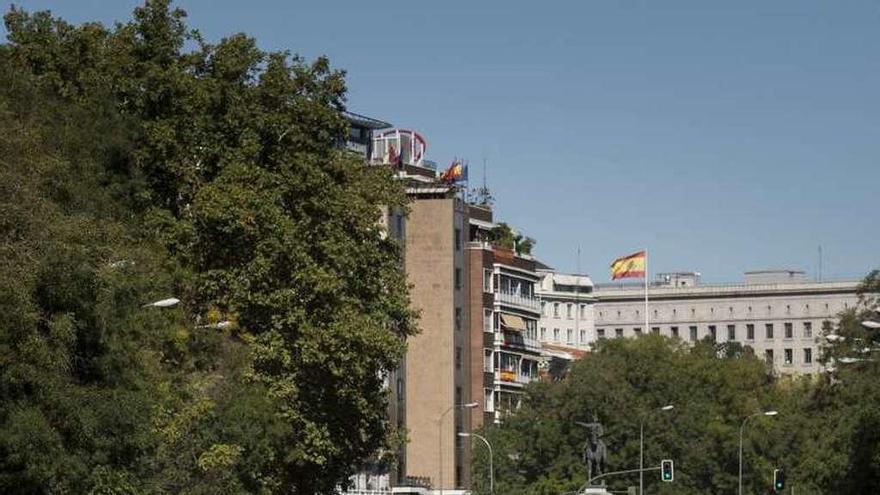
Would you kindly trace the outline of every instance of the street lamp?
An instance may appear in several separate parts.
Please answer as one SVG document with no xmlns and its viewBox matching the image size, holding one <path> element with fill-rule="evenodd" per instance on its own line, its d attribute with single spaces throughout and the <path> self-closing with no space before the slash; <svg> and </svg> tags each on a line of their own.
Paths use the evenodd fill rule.
<svg viewBox="0 0 880 495">
<path fill-rule="evenodd" d="M 438 482 L 440 495 L 443 493 L 443 467 L 442 444 L 442 427 L 443 419 L 447 413 L 456 408 L 474 408 L 480 405 L 476 402 L 470 402 L 472 403 L 460 404 L 455 404 L 447 408 L 441 415 L 438 421 L 438 430 L 439 462 L 439 477 Z"/>
<path fill-rule="evenodd" d="M 223 330 L 229 328 L 233 325 L 232 321 L 227 320 L 223 320 L 215 323 L 206 324 L 197 326 L 196 328 L 213 329 L 219 329 Z"/>
<path fill-rule="evenodd" d="M 144 304 L 143 307 L 157 307 L 162 308 L 171 307 L 177 305 L 180 301 L 179 299 L 171 297 L 166 299 L 160 300 L 150 303 Z"/>
<path fill-rule="evenodd" d="M 639 477 L 639 495 L 643 495 L 643 468 L 644 470 L 643 461 L 644 439 L 644 423 L 650 412 L 643 414 L 640 423 L 640 463 L 639 470 L 640 468 Z M 674 409 L 674 405 L 670 404 L 653 410 L 651 412 L 666 412 Z"/>
<path fill-rule="evenodd" d="M 491 445 L 488 440 L 484 437 L 480 435 L 471 433 L 459 432 L 457 436 L 464 437 L 474 437 L 480 439 L 487 446 L 489 453 L 490 486 L 490 495 L 494 495 L 494 476 L 493 457 L 493 453 Z"/>
<path fill-rule="evenodd" d="M 861 361 L 868 361 L 865 359 L 863 359 L 851 357 L 843 357 L 837 360 L 837 361 L 842 364 L 850 364 L 857 363 Z"/>
<path fill-rule="evenodd" d="M 738 494 L 742 495 L 742 488 L 743 444 L 743 434 L 745 426 L 749 419 L 759 416 L 774 416 L 779 413 L 775 410 L 768 410 L 768 411 L 756 413 L 748 416 L 743 420 L 740 430 L 739 443 L 739 461 Z"/>
</svg>

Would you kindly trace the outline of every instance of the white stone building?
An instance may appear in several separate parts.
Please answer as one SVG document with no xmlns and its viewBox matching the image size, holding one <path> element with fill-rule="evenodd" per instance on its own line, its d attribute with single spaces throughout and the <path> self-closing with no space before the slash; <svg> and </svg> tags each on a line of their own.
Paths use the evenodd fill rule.
<svg viewBox="0 0 880 495">
<path fill-rule="evenodd" d="M 835 324 L 838 313 L 857 304 L 859 280 L 819 282 L 808 280 L 802 272 L 786 270 L 746 272 L 745 282 L 737 284 L 700 284 L 699 273 L 692 272 L 659 274 L 649 288 L 648 328 L 645 328 L 644 287 L 642 283 L 619 285 L 608 284 L 596 286 L 591 294 L 595 299 L 595 335 L 597 339 L 633 337 L 649 331 L 693 342 L 706 338 L 719 342 L 734 341 L 752 348 L 756 354 L 772 363 L 775 371 L 782 374 L 811 374 L 819 371 L 818 357 L 823 326 Z"/>
<path fill-rule="evenodd" d="M 541 278 L 536 288 L 536 294 L 541 302 L 541 315 L 538 325 L 538 339 L 541 343 L 545 356 L 571 359 L 590 349 L 591 345 L 596 339 L 594 320 L 594 305 L 593 284 L 589 276 L 557 273 L 545 266 L 537 270 Z"/>
</svg>

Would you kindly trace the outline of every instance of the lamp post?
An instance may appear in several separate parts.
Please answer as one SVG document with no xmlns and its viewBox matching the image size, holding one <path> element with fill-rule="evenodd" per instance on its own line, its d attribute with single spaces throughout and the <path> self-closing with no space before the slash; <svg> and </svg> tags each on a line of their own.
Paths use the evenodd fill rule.
<svg viewBox="0 0 880 495">
<path fill-rule="evenodd" d="M 752 418 L 763 415 L 764 416 L 774 416 L 778 414 L 778 412 L 774 410 L 770 410 L 757 413 L 747 416 L 743 421 L 740 429 L 739 442 L 739 464 L 738 487 L 738 494 L 742 495 L 743 449 L 743 434 L 746 423 Z"/>
<path fill-rule="evenodd" d="M 640 468 L 639 477 L 639 495 L 643 495 L 643 468 L 644 470 L 643 462 L 644 440 L 644 423 L 650 413 L 643 414 L 640 423 L 640 461 L 639 470 Z M 650 411 L 653 412 L 670 411 L 674 409 L 674 405 L 670 404 Z"/>
<path fill-rule="evenodd" d="M 447 408 L 441 415 L 438 421 L 438 432 L 439 464 L 439 475 L 438 482 L 440 495 L 443 493 L 443 468 L 442 445 L 442 426 L 445 415 L 454 409 L 459 408 L 473 408 L 479 405 L 476 401 L 471 403 L 461 404 L 455 404 Z"/>
<path fill-rule="evenodd" d="M 487 446 L 489 453 L 489 460 L 490 482 L 490 495 L 494 495 L 494 478 L 493 455 L 493 451 L 491 445 L 488 440 L 484 437 L 480 435 L 471 433 L 459 432 L 457 436 L 464 437 L 474 437 L 480 439 Z"/>
<path fill-rule="evenodd" d="M 160 300 L 150 303 L 144 304 L 143 307 L 157 307 L 162 308 L 171 307 L 177 305 L 180 301 L 176 298 L 172 297 L 166 299 Z"/>
</svg>

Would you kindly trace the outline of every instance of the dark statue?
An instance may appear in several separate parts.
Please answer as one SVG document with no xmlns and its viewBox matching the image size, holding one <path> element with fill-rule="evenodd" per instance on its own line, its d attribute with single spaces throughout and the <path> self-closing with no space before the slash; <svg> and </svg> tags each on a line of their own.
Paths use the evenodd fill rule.
<svg viewBox="0 0 880 495">
<path fill-rule="evenodd" d="M 601 475 L 607 471 L 607 451 L 606 446 L 602 438 L 604 434 L 604 430 L 596 415 L 594 413 L 592 422 L 588 423 L 578 423 L 590 429 L 591 431 L 587 439 L 583 458 L 588 470 L 588 480 Z"/>
</svg>

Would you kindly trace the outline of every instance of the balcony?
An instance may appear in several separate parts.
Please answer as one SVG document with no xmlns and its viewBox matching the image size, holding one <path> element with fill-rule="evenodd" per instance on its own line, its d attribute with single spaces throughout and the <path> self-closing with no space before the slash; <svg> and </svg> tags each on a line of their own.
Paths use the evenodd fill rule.
<svg viewBox="0 0 880 495">
<path fill-rule="evenodd" d="M 506 371 L 502 370 L 496 372 L 496 378 L 501 381 L 508 382 L 517 382 L 517 373 L 514 371 Z"/>
<path fill-rule="evenodd" d="M 540 301 L 536 298 L 513 293 L 500 292 L 495 292 L 496 300 L 503 304 L 505 304 L 536 313 L 540 313 Z"/>
<path fill-rule="evenodd" d="M 502 346 L 522 351 L 526 351 L 531 353 L 540 354 L 543 348 L 539 340 L 527 337 L 523 333 L 517 332 L 495 332 L 493 341 L 494 345 L 500 347 Z"/>
<path fill-rule="evenodd" d="M 542 349 L 542 345 L 539 340 L 526 337 L 525 336 L 523 340 L 525 349 L 529 351 L 537 353 L 541 353 Z"/>
<path fill-rule="evenodd" d="M 495 381 L 507 384 L 522 386 L 537 380 L 539 378 L 534 378 L 520 374 L 514 371 L 509 371 L 495 370 Z"/>
</svg>

